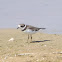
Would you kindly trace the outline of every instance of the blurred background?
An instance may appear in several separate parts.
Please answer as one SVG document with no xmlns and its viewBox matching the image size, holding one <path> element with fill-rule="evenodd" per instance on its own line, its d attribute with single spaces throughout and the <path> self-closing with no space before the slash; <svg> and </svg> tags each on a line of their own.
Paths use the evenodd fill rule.
<svg viewBox="0 0 62 62">
<path fill-rule="evenodd" d="M 62 34 L 62 0 L 0 0 L 0 28 L 17 28 L 17 25 L 21 23 L 26 23 L 24 24 L 32 25 L 38 27 L 42 27 L 40 28 L 45 27 L 46 28 L 45 32 L 50 33 L 58 34 Z"/>
</svg>

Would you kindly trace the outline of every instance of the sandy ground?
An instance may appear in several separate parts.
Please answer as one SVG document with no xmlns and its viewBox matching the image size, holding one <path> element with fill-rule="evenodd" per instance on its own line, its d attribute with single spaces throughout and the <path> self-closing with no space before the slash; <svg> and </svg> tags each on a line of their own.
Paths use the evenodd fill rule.
<svg viewBox="0 0 62 62">
<path fill-rule="evenodd" d="M 32 42 L 28 44 L 27 41 L 27 34 L 24 33 L 19 30 L 15 29 L 0 29 L 0 62 L 62 62 L 62 35 L 52 34 L 38 33 L 32 35 L 33 37 L 33 41 Z M 14 41 L 8 41 L 10 38 L 14 38 Z"/>
</svg>

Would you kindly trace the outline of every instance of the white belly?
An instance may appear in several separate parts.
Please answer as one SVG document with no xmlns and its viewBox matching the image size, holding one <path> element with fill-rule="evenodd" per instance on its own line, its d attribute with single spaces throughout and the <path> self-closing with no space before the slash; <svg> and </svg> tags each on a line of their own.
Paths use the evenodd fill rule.
<svg viewBox="0 0 62 62">
<path fill-rule="evenodd" d="M 23 31 L 29 34 L 37 33 L 35 32 L 37 31 L 33 31 L 29 29 L 25 29 L 27 30 Z"/>
</svg>

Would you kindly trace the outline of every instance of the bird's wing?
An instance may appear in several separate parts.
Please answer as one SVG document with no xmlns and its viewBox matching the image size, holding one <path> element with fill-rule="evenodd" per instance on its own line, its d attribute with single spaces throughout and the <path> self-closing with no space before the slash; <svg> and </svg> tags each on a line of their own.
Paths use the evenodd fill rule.
<svg viewBox="0 0 62 62">
<path fill-rule="evenodd" d="M 32 29 L 30 30 L 36 31 L 40 30 L 40 28 L 34 27 L 30 25 L 27 25 L 27 28 Z"/>
</svg>

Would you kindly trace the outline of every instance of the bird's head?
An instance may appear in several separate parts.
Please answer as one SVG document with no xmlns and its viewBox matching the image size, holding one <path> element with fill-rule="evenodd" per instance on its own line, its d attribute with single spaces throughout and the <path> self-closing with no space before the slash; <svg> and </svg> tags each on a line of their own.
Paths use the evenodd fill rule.
<svg viewBox="0 0 62 62">
<path fill-rule="evenodd" d="M 17 28 L 17 29 L 21 29 L 21 30 L 25 29 L 26 25 L 24 24 L 19 24 Z"/>
</svg>

